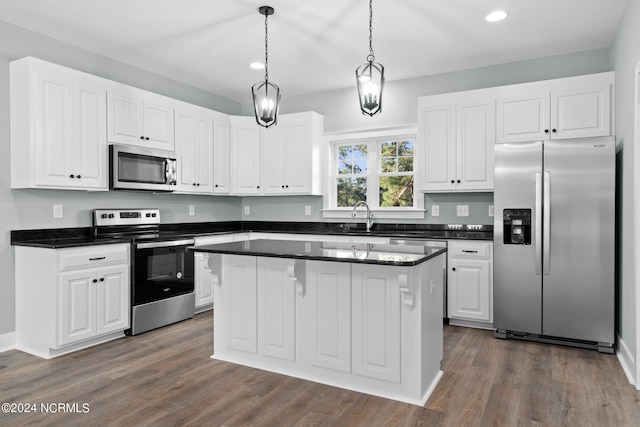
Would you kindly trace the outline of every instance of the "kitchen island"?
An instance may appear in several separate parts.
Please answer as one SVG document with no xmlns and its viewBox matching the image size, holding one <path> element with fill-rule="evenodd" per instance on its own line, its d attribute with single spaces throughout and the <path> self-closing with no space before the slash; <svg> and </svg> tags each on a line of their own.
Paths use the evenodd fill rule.
<svg viewBox="0 0 640 427">
<path fill-rule="evenodd" d="M 205 254 L 214 284 L 214 345 L 213 358 L 418 405 L 424 405 L 442 374 L 440 369 L 443 347 L 442 310 L 445 248 L 395 244 L 359 244 L 336 242 L 254 240 L 199 246 L 190 249 Z"/>
</svg>

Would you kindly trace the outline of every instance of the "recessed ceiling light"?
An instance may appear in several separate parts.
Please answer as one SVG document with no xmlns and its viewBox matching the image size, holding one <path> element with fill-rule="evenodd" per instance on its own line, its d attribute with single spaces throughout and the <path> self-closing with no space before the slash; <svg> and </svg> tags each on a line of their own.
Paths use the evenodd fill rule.
<svg viewBox="0 0 640 427">
<path fill-rule="evenodd" d="M 486 21 L 491 22 L 496 22 L 504 20 L 508 15 L 506 12 L 502 11 L 494 11 L 489 14 L 485 17 Z"/>
<path fill-rule="evenodd" d="M 250 68 L 257 70 L 260 70 L 265 68 L 264 64 L 259 62 L 254 62 L 250 64 Z"/>
</svg>

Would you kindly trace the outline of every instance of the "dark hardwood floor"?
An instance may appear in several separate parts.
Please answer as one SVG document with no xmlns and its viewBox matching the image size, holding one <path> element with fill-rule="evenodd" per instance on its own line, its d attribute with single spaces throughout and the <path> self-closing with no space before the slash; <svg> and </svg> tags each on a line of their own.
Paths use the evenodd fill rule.
<svg viewBox="0 0 640 427">
<path fill-rule="evenodd" d="M 36 404 L 38 413 L 0 413 L 0 426 L 41 425 L 77 426 L 363 426 L 636 426 L 640 425 L 640 394 L 628 382 L 615 356 L 598 354 L 594 351 L 533 343 L 495 339 L 490 331 L 445 326 L 445 357 L 442 364 L 444 376 L 424 408 L 209 359 L 212 349 L 212 315 L 210 311 L 186 321 L 134 337 L 126 338 L 50 360 L 45 360 L 17 351 L 0 352 L 0 403 Z M 41 413 L 41 405 L 56 404 L 77 404 L 76 412 Z"/>
</svg>

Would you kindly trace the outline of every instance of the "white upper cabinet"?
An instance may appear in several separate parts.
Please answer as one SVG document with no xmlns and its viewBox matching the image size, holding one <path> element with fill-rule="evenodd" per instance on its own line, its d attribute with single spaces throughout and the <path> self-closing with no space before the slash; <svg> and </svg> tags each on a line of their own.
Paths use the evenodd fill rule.
<svg viewBox="0 0 640 427">
<path fill-rule="evenodd" d="M 485 99 L 462 101 L 457 101 L 450 104 L 432 104 L 443 100 L 442 97 L 435 98 L 425 97 L 419 99 L 418 138 L 417 152 L 419 168 L 419 189 L 423 191 L 489 191 L 493 189 L 493 146 L 495 142 L 495 103 L 493 99 Z"/>
<path fill-rule="evenodd" d="M 174 151 L 174 100 L 142 90 L 126 86 L 123 86 L 108 92 L 108 141 L 112 143 L 125 144 Z"/>
<path fill-rule="evenodd" d="M 232 144 L 231 179 L 231 189 L 233 193 L 242 194 L 260 194 L 260 129 L 253 117 L 245 116 L 231 116 L 231 122 L 232 136 L 231 140 Z"/>
<path fill-rule="evenodd" d="M 316 113 L 297 113 L 280 116 L 277 126 L 261 130 L 262 170 L 262 188 L 264 194 L 319 194 L 319 164 L 320 160 L 316 154 L 314 159 L 314 150 L 317 154 L 322 138 L 322 117 Z"/>
<path fill-rule="evenodd" d="M 103 79 L 29 57 L 12 62 L 10 66 L 11 150 L 11 188 L 48 188 L 94 190 L 108 190 L 106 147 L 106 83 Z"/>
<path fill-rule="evenodd" d="M 214 194 L 229 194 L 231 190 L 230 170 L 231 154 L 231 148 L 230 144 L 231 138 L 231 130 L 230 119 L 228 115 L 220 114 L 214 121 L 213 167 L 213 190 Z"/>
<path fill-rule="evenodd" d="M 194 106 L 185 106 L 176 108 L 175 117 L 175 150 L 178 155 L 178 171 L 179 175 L 177 191 L 185 193 L 194 193 L 213 194 L 213 175 L 212 171 L 213 161 L 214 131 L 214 113 L 210 110 Z"/>
<path fill-rule="evenodd" d="M 592 75 L 505 87 L 497 102 L 497 142 L 501 143 L 602 136 L 610 135 L 612 129 L 611 98 L 613 82 L 613 72 Z"/>
<path fill-rule="evenodd" d="M 301 195 L 310 194 L 321 194 L 321 158 L 323 150 L 323 116 L 313 112 L 279 115 L 277 125 L 266 129 L 258 126 L 253 117 L 231 117 L 232 137 L 232 193 L 237 194 Z"/>
</svg>

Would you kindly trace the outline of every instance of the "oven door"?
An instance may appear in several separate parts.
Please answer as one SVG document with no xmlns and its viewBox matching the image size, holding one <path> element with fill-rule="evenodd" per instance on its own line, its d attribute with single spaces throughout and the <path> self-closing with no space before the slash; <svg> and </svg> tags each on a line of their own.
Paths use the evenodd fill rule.
<svg viewBox="0 0 640 427">
<path fill-rule="evenodd" d="M 194 256 L 193 251 L 188 251 L 187 247 L 194 245 L 194 239 L 184 239 L 184 240 L 136 243 L 134 253 L 132 296 L 133 306 L 144 304 L 194 292 Z"/>
</svg>

